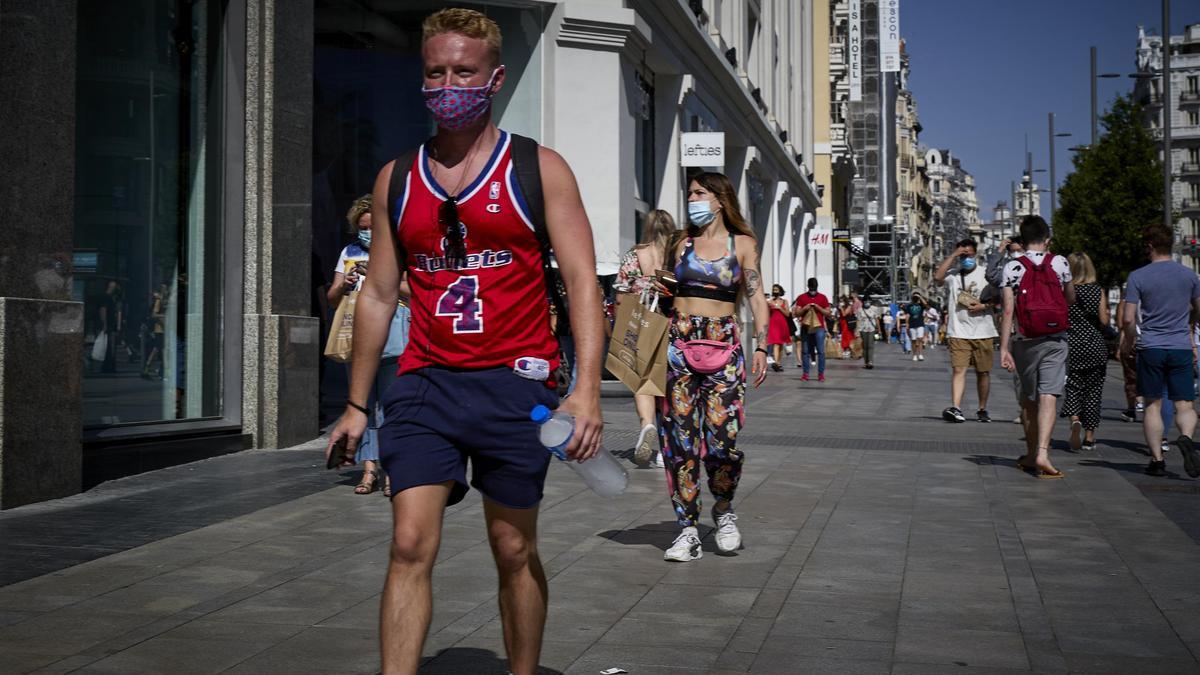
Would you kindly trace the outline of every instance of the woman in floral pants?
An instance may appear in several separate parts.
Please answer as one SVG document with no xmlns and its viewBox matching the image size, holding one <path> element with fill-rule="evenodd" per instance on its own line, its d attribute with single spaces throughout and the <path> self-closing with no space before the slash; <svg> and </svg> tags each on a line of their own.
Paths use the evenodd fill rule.
<svg viewBox="0 0 1200 675">
<path fill-rule="evenodd" d="M 703 463 L 715 502 L 712 509 L 716 547 L 728 554 L 740 548 L 741 539 L 732 505 L 744 457 L 735 444 L 744 419 L 745 358 L 735 315 L 739 292 L 744 292 L 754 314 L 755 346 L 752 368 L 756 386 L 766 377 L 768 310 L 759 275 L 756 238 L 740 214 L 734 189 L 724 174 L 700 173 L 690 182 L 688 193 L 689 226 L 685 234 L 672 248 L 677 285 L 668 335 L 666 395 L 661 408 L 660 439 L 672 503 L 681 531 L 664 555 L 664 559 L 681 563 L 702 557 L 697 525 L 700 517 L 700 468 Z"/>
</svg>

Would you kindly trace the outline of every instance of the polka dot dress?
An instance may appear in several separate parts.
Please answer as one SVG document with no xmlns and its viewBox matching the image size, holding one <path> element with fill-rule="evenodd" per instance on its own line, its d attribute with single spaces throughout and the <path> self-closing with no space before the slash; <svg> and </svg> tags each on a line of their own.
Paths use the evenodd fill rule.
<svg viewBox="0 0 1200 675">
<path fill-rule="evenodd" d="M 1106 343 L 1099 327 L 1099 308 L 1103 290 L 1098 284 L 1082 284 L 1076 286 L 1076 303 L 1069 307 L 1069 316 L 1071 327 L 1068 340 L 1068 374 L 1063 411 L 1065 415 L 1078 415 L 1084 429 L 1094 429 L 1099 425 L 1100 408 L 1108 356 Z"/>
</svg>

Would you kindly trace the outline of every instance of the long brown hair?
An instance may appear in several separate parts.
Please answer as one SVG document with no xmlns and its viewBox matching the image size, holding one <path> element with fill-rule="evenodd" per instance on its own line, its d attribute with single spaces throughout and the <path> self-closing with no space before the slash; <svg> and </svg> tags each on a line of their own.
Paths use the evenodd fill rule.
<svg viewBox="0 0 1200 675">
<path fill-rule="evenodd" d="M 663 261 L 667 260 L 668 248 L 676 235 L 677 231 L 674 219 L 667 211 L 660 209 L 651 210 L 647 215 L 643 225 L 643 240 L 636 248 L 642 249 L 651 248 L 658 251 Z"/>
<path fill-rule="evenodd" d="M 741 213 L 735 189 L 727 177 L 723 174 L 715 172 L 702 172 L 692 177 L 688 184 L 695 182 L 708 191 L 715 195 L 721 207 L 721 212 L 726 229 L 732 234 L 741 234 L 757 239 L 753 230 L 746 222 Z M 688 222 L 687 235 L 693 237 L 697 236 L 700 232 L 700 228 Z"/>
</svg>

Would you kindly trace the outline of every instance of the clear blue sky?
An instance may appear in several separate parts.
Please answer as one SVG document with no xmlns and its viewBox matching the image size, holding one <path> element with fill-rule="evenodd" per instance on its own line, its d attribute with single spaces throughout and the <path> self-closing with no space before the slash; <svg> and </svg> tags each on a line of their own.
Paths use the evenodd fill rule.
<svg viewBox="0 0 1200 675">
<path fill-rule="evenodd" d="M 1010 181 L 1019 180 L 1024 164 L 1024 138 L 1027 133 L 1034 168 L 1048 168 L 1047 112 L 1056 112 L 1056 131 L 1071 132 L 1071 137 L 1057 139 L 1056 178 L 1060 187 L 1071 166 L 1069 146 L 1090 142 L 1089 46 L 1097 46 L 1098 72 L 1131 73 L 1134 69 L 1138 24 L 1144 25 L 1148 33 L 1160 34 L 1161 1 L 1152 0 L 901 0 L 901 29 L 911 60 L 910 82 L 923 128 L 920 141 L 928 147 L 949 148 L 976 179 L 982 220 L 989 221 L 996 201 L 1010 201 Z M 1171 0 L 1172 31 L 1179 35 L 1186 24 L 1200 22 L 1200 0 Z M 1117 95 L 1132 90 L 1133 79 L 1099 79 L 1098 106 L 1100 114 Z M 1048 187 L 1048 172 L 1034 174 L 1039 187 Z M 1043 195 L 1043 215 L 1049 215 L 1048 195 Z"/>
</svg>

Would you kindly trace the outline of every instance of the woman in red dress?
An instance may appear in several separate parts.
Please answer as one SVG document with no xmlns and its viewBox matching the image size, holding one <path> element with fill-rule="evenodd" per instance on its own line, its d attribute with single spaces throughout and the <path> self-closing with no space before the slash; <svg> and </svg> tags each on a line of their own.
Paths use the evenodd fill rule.
<svg viewBox="0 0 1200 675">
<path fill-rule="evenodd" d="M 792 328 L 790 318 L 790 309 L 783 287 L 775 283 L 772 287 L 771 294 L 767 302 L 769 310 L 769 322 L 767 343 L 773 358 L 772 369 L 778 372 L 783 370 L 782 359 L 785 345 L 790 344 L 792 340 Z"/>
</svg>

